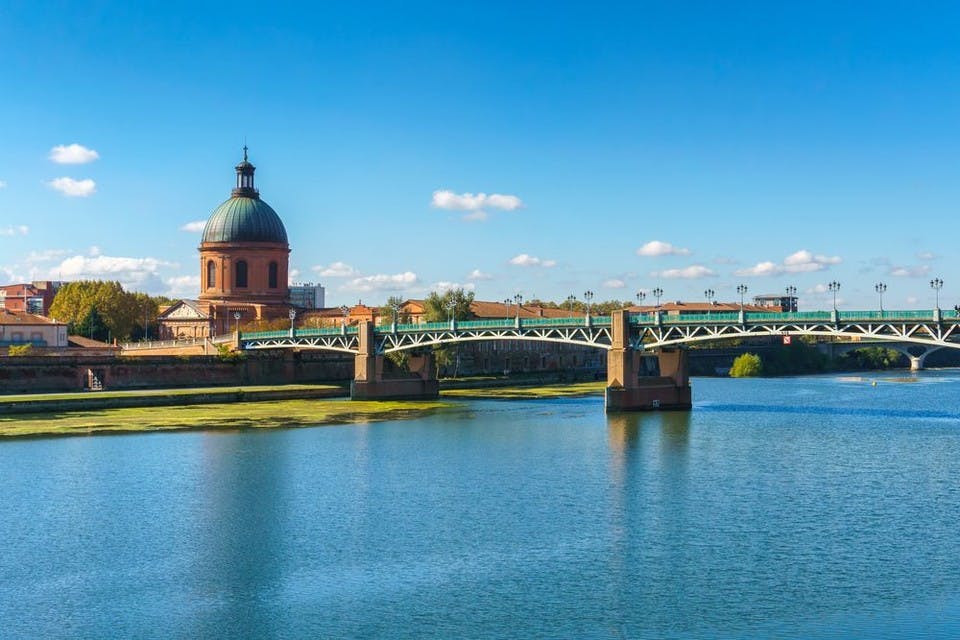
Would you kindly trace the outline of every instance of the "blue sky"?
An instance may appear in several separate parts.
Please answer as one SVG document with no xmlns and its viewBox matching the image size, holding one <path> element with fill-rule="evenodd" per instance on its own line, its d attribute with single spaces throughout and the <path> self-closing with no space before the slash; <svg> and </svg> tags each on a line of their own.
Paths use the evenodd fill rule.
<svg viewBox="0 0 960 640">
<path fill-rule="evenodd" d="M 246 138 L 262 196 L 286 222 L 297 280 L 325 284 L 328 304 L 384 301 L 388 295 L 415 297 L 451 284 L 472 287 L 480 299 L 499 300 L 514 294 L 558 300 L 592 289 L 598 299 L 627 299 L 660 285 L 667 299 L 703 300 L 707 288 L 720 300 L 735 300 L 740 282 L 754 295 L 798 287 L 803 309 L 828 308 L 827 282 L 841 282 L 840 303 L 850 308 L 876 307 L 875 282 L 887 283 L 886 307 L 932 307 L 931 277 L 943 278 L 942 306 L 960 303 L 957 205 L 960 201 L 960 6 L 955 3 L 812 2 L 794 3 L 325 3 L 321 8 L 277 3 L 0 2 L 0 280 L 110 278 L 152 293 L 196 297 L 199 283 L 196 224 L 228 196 Z"/>
</svg>

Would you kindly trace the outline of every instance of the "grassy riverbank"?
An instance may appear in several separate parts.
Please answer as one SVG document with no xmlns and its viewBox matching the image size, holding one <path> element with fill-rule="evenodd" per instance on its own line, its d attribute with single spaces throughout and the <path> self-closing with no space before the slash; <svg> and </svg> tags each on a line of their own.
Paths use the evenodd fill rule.
<svg viewBox="0 0 960 640">
<path fill-rule="evenodd" d="M 360 423 L 407 418 L 447 408 L 451 405 L 440 401 L 368 402 L 370 401 L 325 400 L 290 400 L 180 406 L 124 408 L 44 414 L 34 414 L 0 417 L 0 438 L 79 435 L 165 431 L 200 430 L 220 431 Z"/>
<path fill-rule="evenodd" d="M 444 390 L 440 401 L 352 401 L 345 399 L 314 398 L 234 402 L 238 388 L 206 389 L 181 389 L 129 392 L 125 391 L 76 394 L 39 394 L 27 396 L 1 396 L 0 403 L 35 403 L 39 406 L 52 402 L 65 404 L 97 398 L 107 401 L 130 397 L 161 396 L 173 401 L 179 396 L 187 403 L 200 394 L 222 394 L 224 402 L 162 406 L 70 409 L 13 415 L 0 415 L 0 440 L 21 437 L 60 436 L 194 430 L 223 431 L 246 429 L 261 429 L 361 423 L 410 418 L 454 407 L 456 399 L 529 399 L 583 396 L 602 393 L 605 382 L 591 382 L 563 385 L 500 387 Z M 243 387 L 245 397 L 252 398 L 258 392 L 316 393 L 320 386 Z M 343 388 L 329 387 L 331 393 Z"/>
</svg>

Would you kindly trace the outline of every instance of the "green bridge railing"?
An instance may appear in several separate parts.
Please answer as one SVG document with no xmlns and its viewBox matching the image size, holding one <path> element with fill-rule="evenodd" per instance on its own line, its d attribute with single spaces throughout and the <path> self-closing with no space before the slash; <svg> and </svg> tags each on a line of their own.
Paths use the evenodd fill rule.
<svg viewBox="0 0 960 640">
<path fill-rule="evenodd" d="M 610 327 L 611 316 L 579 316 L 564 318 L 511 318 L 411 324 L 386 324 L 375 326 L 375 333 L 379 335 L 395 333 L 416 333 L 454 329 L 461 330 L 504 329 L 519 328 L 527 329 L 561 327 Z M 935 310 L 892 310 L 883 312 L 875 311 L 745 312 L 741 321 L 745 324 L 761 324 L 769 322 L 782 322 L 786 323 L 880 321 L 911 322 L 935 322 Z M 690 324 L 741 324 L 740 312 L 694 313 L 673 315 L 645 312 L 629 314 L 630 326 L 664 326 Z M 316 337 L 342 335 L 357 335 L 357 326 L 340 326 L 320 328 L 295 328 L 295 337 Z M 241 332 L 241 340 L 279 339 L 291 337 L 291 329 L 277 331 Z M 957 310 L 940 310 L 940 321 L 959 322 L 960 318 Z"/>
</svg>

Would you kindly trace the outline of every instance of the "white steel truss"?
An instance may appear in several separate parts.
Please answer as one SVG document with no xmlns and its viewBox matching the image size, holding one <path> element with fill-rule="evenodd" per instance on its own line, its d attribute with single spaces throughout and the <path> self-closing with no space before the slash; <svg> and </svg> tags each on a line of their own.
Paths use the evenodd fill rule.
<svg viewBox="0 0 960 640">
<path fill-rule="evenodd" d="M 631 336 L 631 346 L 636 349 L 654 349 L 668 346 L 730 339 L 769 336 L 809 336 L 843 338 L 849 340 L 904 342 L 930 346 L 960 349 L 960 330 L 957 323 L 910 322 L 882 321 L 833 323 L 829 322 L 789 323 L 752 321 L 746 324 L 715 323 L 651 326 L 635 327 L 637 333 Z"/>
<path fill-rule="evenodd" d="M 766 336 L 809 336 L 839 338 L 852 341 L 904 343 L 960 349 L 960 320 L 941 322 L 929 320 L 863 320 L 834 322 L 829 320 L 793 321 L 767 321 L 752 318 L 745 322 L 705 319 L 697 322 L 632 323 L 630 327 L 630 347 L 639 350 L 650 350 L 677 345 Z M 612 337 L 609 323 L 584 324 L 581 318 L 567 325 L 464 328 L 453 326 L 415 330 L 392 331 L 387 328 L 375 332 L 375 350 L 379 354 L 466 342 L 497 340 L 551 342 L 611 350 Z M 354 354 L 359 353 L 359 340 L 356 333 L 342 333 L 321 335 L 279 335 L 275 332 L 269 336 L 242 337 L 242 349 L 292 348 L 325 350 Z"/>
</svg>

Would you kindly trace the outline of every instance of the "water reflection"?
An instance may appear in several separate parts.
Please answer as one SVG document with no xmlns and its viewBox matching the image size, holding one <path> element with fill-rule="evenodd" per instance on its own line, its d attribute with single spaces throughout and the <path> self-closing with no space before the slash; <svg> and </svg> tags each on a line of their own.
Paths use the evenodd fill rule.
<svg viewBox="0 0 960 640">
<path fill-rule="evenodd" d="M 287 475 L 287 439 L 274 434 L 244 433 L 225 437 L 213 433 L 203 439 L 204 470 L 198 490 L 203 493 L 198 507 L 204 512 L 195 520 L 201 527 L 197 530 L 196 593 L 201 598 L 194 637 L 228 636 L 267 637 L 273 635 L 279 621 L 258 603 L 270 599 L 287 569 L 284 544 L 286 523 L 284 482 Z"/>
</svg>

